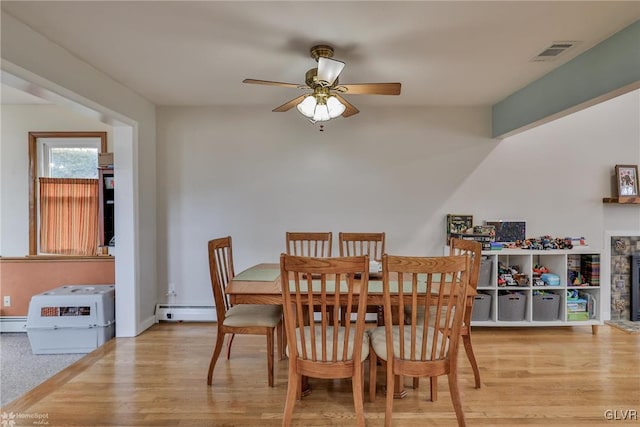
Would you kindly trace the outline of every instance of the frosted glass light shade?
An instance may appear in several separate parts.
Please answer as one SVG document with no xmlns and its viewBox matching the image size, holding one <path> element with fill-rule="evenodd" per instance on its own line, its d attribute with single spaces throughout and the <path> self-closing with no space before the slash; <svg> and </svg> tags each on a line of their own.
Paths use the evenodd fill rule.
<svg viewBox="0 0 640 427">
<path fill-rule="evenodd" d="M 315 112 L 313 116 L 313 121 L 317 122 L 320 121 L 327 121 L 331 119 L 328 109 L 326 104 L 318 104 L 317 106 L 316 104 Z"/>
<path fill-rule="evenodd" d="M 299 112 L 305 116 L 310 118 L 314 116 L 316 105 L 316 100 L 313 95 L 309 95 L 301 102 L 296 106 Z"/>
<path fill-rule="evenodd" d="M 346 108 L 335 96 L 329 96 L 326 101 L 322 98 L 317 98 L 314 94 L 310 94 L 303 99 L 296 107 L 300 113 L 309 118 L 312 122 L 327 121 L 342 115 Z"/>
<path fill-rule="evenodd" d="M 341 115 L 346 110 L 346 106 L 341 103 L 335 96 L 330 96 L 327 100 L 328 113 L 331 118 L 335 118 Z"/>
<path fill-rule="evenodd" d="M 318 67 L 317 76 L 318 80 L 325 81 L 331 86 L 341 72 L 345 66 L 344 62 L 322 57 L 318 58 Z"/>
</svg>

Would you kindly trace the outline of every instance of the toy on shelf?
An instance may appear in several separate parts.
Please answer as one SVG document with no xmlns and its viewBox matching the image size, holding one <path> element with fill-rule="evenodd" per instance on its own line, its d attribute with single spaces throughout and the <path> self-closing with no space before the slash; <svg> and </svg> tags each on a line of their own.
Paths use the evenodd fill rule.
<svg viewBox="0 0 640 427">
<path fill-rule="evenodd" d="M 586 279 L 585 276 L 578 271 L 569 271 L 569 283 L 573 286 L 589 286 L 589 284 Z"/>
<path fill-rule="evenodd" d="M 498 287 L 513 286 L 528 286 L 529 282 L 529 278 L 527 274 L 520 273 L 521 267 L 516 265 L 507 266 L 503 263 L 499 261 L 498 268 Z"/>
<path fill-rule="evenodd" d="M 533 286 L 546 286 L 546 284 L 541 278 L 542 274 L 548 273 L 549 271 L 550 270 L 546 267 L 538 264 L 535 264 L 532 270 L 533 278 L 532 276 Z"/>
<path fill-rule="evenodd" d="M 545 285 L 550 286 L 559 286 L 560 284 L 560 279 L 558 275 L 557 274 L 549 273 L 543 273 L 540 278 L 544 283 Z"/>
<path fill-rule="evenodd" d="M 583 237 L 579 239 L 568 237 L 561 238 L 557 237 L 555 238 L 549 235 L 545 235 L 537 238 L 529 238 L 522 240 L 516 240 L 515 242 L 507 244 L 506 247 L 512 249 L 544 250 L 571 249 L 573 248 L 576 241 L 581 246 L 585 246 L 585 241 Z"/>
</svg>

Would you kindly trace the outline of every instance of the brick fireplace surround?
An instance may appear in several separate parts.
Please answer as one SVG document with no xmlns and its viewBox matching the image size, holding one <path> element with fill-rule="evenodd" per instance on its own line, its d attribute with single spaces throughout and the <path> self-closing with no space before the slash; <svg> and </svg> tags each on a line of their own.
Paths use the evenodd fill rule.
<svg viewBox="0 0 640 427">
<path fill-rule="evenodd" d="M 630 308 L 631 268 L 631 255 L 635 252 L 640 252 L 640 235 L 631 236 L 626 235 L 612 235 L 610 239 L 610 264 L 611 296 L 610 308 L 611 312 L 611 320 L 630 320 Z"/>
</svg>

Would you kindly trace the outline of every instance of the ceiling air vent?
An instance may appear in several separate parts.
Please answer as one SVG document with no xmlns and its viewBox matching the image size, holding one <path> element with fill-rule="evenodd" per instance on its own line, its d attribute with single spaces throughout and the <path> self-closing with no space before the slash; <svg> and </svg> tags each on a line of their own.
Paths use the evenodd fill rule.
<svg viewBox="0 0 640 427">
<path fill-rule="evenodd" d="M 546 48 L 540 53 L 531 60 L 535 62 L 546 61 L 552 61 L 554 60 L 578 44 L 580 42 L 574 41 L 563 41 L 559 42 L 555 42 Z"/>
</svg>

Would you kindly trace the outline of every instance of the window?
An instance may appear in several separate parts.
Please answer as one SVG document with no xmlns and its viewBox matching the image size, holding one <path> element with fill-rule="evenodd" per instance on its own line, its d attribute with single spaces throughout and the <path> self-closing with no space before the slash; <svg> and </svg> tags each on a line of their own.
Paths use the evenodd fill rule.
<svg viewBox="0 0 640 427">
<path fill-rule="evenodd" d="M 106 151 L 106 132 L 29 132 L 30 175 L 29 240 L 29 254 L 96 255 L 98 228 L 98 154 Z"/>
</svg>

